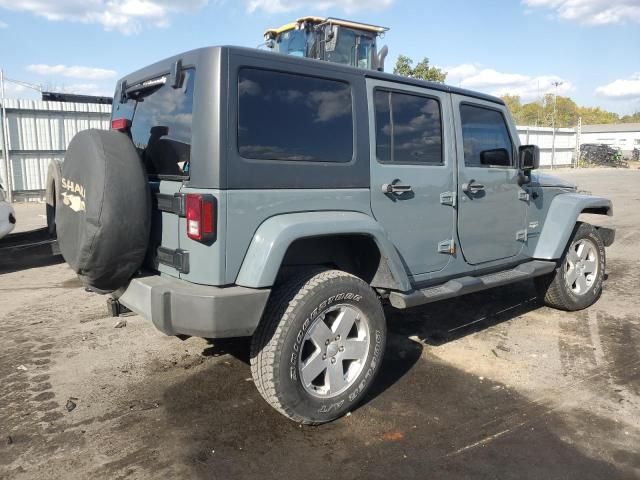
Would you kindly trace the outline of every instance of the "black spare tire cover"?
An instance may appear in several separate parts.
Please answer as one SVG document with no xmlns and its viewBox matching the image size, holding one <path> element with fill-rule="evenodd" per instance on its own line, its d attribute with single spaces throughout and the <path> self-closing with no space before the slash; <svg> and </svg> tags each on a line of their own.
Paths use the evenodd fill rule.
<svg viewBox="0 0 640 480">
<path fill-rule="evenodd" d="M 103 293 L 108 293 L 124 286 L 141 265 L 145 257 L 149 238 L 151 219 L 149 186 L 144 168 L 134 145 L 128 136 L 120 132 L 91 129 L 78 133 L 72 140 L 66 152 L 62 170 L 61 186 L 57 201 L 56 219 L 59 247 L 64 258 L 86 286 Z"/>
</svg>

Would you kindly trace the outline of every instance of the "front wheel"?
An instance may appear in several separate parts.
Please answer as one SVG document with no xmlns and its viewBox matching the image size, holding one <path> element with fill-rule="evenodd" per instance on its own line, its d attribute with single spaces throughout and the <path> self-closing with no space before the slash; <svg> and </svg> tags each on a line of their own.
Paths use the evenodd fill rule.
<svg viewBox="0 0 640 480">
<path fill-rule="evenodd" d="M 581 310 L 590 306 L 598 299 L 602 291 L 605 269 L 605 249 L 604 244 L 598 232 L 592 225 L 585 223 L 578 223 L 574 232 L 572 239 L 556 270 L 549 275 L 536 278 L 536 285 L 540 296 L 544 298 L 544 303 L 548 306 L 562 310 L 571 311 Z"/>
<path fill-rule="evenodd" d="M 274 289 L 265 314 L 252 340 L 251 353 L 251 368 L 254 381 L 259 391 L 266 401 L 282 414 L 295 421 L 307 424 L 318 424 L 334 420 L 351 410 L 364 395 L 372 383 L 382 359 L 386 338 L 386 324 L 382 307 L 376 294 L 366 282 L 343 271 L 329 270 L 325 271 L 311 271 L 290 279 Z"/>
</svg>

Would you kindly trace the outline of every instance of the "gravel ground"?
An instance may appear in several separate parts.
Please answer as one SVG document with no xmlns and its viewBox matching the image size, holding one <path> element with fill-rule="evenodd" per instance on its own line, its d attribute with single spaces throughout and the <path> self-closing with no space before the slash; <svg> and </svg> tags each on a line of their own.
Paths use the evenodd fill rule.
<svg viewBox="0 0 640 480">
<path fill-rule="evenodd" d="M 585 312 L 565 313 L 541 307 L 530 282 L 401 312 L 389 311 L 390 339 L 380 376 L 363 405 L 347 417 L 322 427 L 302 427 L 285 419 L 265 404 L 250 381 L 247 341 L 208 342 L 202 339 L 181 340 L 164 336 L 138 316 L 125 317 L 126 327 L 114 328 L 118 319 L 107 317 L 104 297 L 85 292 L 68 266 L 42 252 L 34 252 L 27 263 L 19 259 L 0 259 L 0 320 L 4 331 L 0 341 L 0 478 L 24 479 L 151 478 L 426 478 L 565 478 L 588 479 L 640 478 L 640 254 L 639 171 L 587 170 L 559 172 L 586 190 L 613 198 L 618 240 L 608 251 L 608 278 L 601 300 Z"/>
</svg>

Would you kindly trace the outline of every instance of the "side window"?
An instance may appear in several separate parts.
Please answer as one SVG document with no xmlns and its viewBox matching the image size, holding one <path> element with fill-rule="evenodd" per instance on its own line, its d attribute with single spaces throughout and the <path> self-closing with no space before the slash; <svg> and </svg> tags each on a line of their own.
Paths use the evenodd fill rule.
<svg viewBox="0 0 640 480">
<path fill-rule="evenodd" d="M 513 146 L 503 114 L 499 111 L 475 105 L 461 104 L 460 108 L 465 165 L 474 167 L 489 166 L 495 166 L 508 167 L 513 165 Z"/>
<path fill-rule="evenodd" d="M 241 156 L 249 159 L 344 163 L 353 160 L 353 120 L 351 87 L 344 82 L 294 74 L 249 68 L 244 68 L 239 71 L 238 86 L 238 149 Z"/>
<path fill-rule="evenodd" d="M 431 98 L 415 95 L 376 89 L 374 94 L 376 129 L 376 149 L 377 157 L 380 162 L 387 162 L 409 164 L 443 164 L 442 141 L 442 126 L 440 105 L 438 100 Z"/>
</svg>

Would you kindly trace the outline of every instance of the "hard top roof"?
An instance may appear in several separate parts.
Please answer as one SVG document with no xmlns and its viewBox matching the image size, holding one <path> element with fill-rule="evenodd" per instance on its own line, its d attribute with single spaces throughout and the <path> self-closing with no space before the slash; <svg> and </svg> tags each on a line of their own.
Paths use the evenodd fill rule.
<svg viewBox="0 0 640 480">
<path fill-rule="evenodd" d="M 373 70 L 358 68 L 341 64 L 282 54 L 270 51 L 236 46 L 211 46 L 185 52 L 162 60 L 132 73 L 122 78 L 130 85 L 170 72 L 172 64 L 180 59 L 184 66 L 193 65 L 197 67 L 197 63 L 206 57 L 218 54 L 240 55 L 263 59 L 270 59 L 277 60 L 279 64 L 286 63 L 292 65 L 291 70 L 295 72 L 295 65 L 312 65 L 316 68 L 324 69 L 328 72 L 334 71 L 408 85 L 420 86 L 440 91 L 472 97 L 502 105 L 504 105 L 503 100 L 494 96 L 445 84 L 421 80 Z"/>
</svg>

